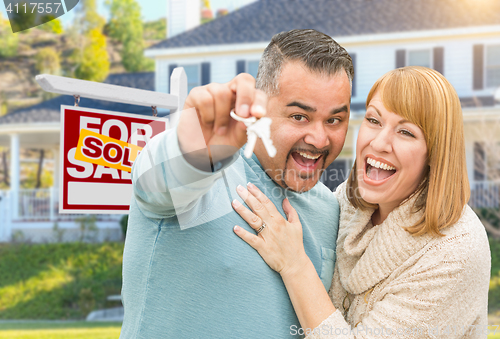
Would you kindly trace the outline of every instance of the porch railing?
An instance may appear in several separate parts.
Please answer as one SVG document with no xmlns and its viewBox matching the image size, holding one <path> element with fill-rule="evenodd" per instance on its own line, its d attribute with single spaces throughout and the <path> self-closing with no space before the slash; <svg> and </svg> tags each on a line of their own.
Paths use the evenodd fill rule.
<svg viewBox="0 0 500 339">
<path fill-rule="evenodd" d="M 49 188 L 47 189 L 23 189 L 18 192 L 18 217 L 12 219 L 19 221 L 51 221 L 55 220 L 60 221 L 72 221 L 84 214 L 58 214 L 59 204 L 59 191 L 54 188 Z M 98 220 L 119 220 L 121 215 L 107 214 L 98 216 Z"/>
<path fill-rule="evenodd" d="M 469 201 L 469 205 L 474 208 L 500 208 L 500 182 L 486 182 L 475 182 L 471 183 L 471 196 Z"/>
<path fill-rule="evenodd" d="M 24 189 L 19 191 L 18 198 L 18 218 L 15 220 L 24 221 L 35 221 L 50 220 L 71 221 L 83 215 L 81 214 L 58 214 L 59 193 L 57 189 L 51 188 L 47 189 Z M 471 197 L 469 201 L 469 205 L 474 208 L 500 208 L 500 182 L 473 182 L 471 185 Z M 111 215 L 99 215 L 99 220 L 116 220 L 120 219 L 121 215 Z M 7 198 L 6 193 L 3 198 Z"/>
</svg>

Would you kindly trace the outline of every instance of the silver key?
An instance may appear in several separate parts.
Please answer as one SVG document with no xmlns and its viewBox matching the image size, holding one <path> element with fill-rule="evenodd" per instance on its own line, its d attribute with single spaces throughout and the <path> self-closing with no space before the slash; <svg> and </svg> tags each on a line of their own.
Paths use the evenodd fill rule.
<svg viewBox="0 0 500 339">
<path fill-rule="evenodd" d="M 277 151 L 272 142 L 270 135 L 270 128 L 272 121 L 270 118 L 265 117 L 258 119 L 256 117 L 244 118 L 237 115 L 231 110 L 230 116 L 235 120 L 243 122 L 247 127 L 247 146 L 245 147 L 244 154 L 246 158 L 250 158 L 253 152 L 257 139 L 257 138 L 261 138 L 266 149 L 266 150 L 270 157 L 274 157 Z"/>
</svg>

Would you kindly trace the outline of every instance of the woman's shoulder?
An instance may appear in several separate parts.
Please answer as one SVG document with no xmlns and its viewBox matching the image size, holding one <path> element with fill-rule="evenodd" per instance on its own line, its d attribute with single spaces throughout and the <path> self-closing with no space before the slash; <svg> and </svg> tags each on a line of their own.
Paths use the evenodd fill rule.
<svg viewBox="0 0 500 339">
<path fill-rule="evenodd" d="M 461 218 L 454 224 L 439 231 L 445 236 L 438 237 L 428 245 L 425 257 L 436 256 L 441 257 L 448 261 L 459 261 L 469 265 L 486 265 L 491 259 L 488 237 L 485 228 L 473 210 L 467 204 L 464 208 Z"/>
</svg>

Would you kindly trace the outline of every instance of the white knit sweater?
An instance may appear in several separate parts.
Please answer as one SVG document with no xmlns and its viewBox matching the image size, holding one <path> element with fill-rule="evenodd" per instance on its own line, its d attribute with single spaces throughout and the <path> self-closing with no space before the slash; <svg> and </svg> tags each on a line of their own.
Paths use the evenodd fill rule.
<svg viewBox="0 0 500 339">
<path fill-rule="evenodd" d="M 446 236 L 440 237 L 428 235 L 414 237 L 407 232 L 402 227 L 414 225 L 423 212 L 412 214 L 411 209 L 414 199 L 408 201 L 390 213 L 382 224 L 372 227 L 370 221 L 373 210 L 364 211 L 354 208 L 347 199 L 345 182 L 336 191 L 341 210 L 340 226 L 337 244 L 337 257 L 332 285 L 329 294 L 337 310 L 320 324 L 307 338 L 486 338 L 488 292 L 491 266 L 491 258 L 488 240 L 484 227 L 469 206 L 465 207 L 462 217 L 457 223 L 440 231 Z"/>
</svg>

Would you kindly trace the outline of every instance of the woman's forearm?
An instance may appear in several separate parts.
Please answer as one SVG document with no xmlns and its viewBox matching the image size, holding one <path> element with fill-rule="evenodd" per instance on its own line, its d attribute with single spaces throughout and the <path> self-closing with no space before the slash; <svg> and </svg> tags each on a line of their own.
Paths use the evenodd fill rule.
<svg viewBox="0 0 500 339">
<path fill-rule="evenodd" d="M 308 257 L 301 266 L 294 271 L 281 272 L 282 279 L 285 285 L 300 323 L 304 330 L 308 328 L 313 329 L 320 325 L 322 321 L 328 318 L 336 310 L 331 301 L 326 290 L 317 273 L 314 266 Z"/>
</svg>

